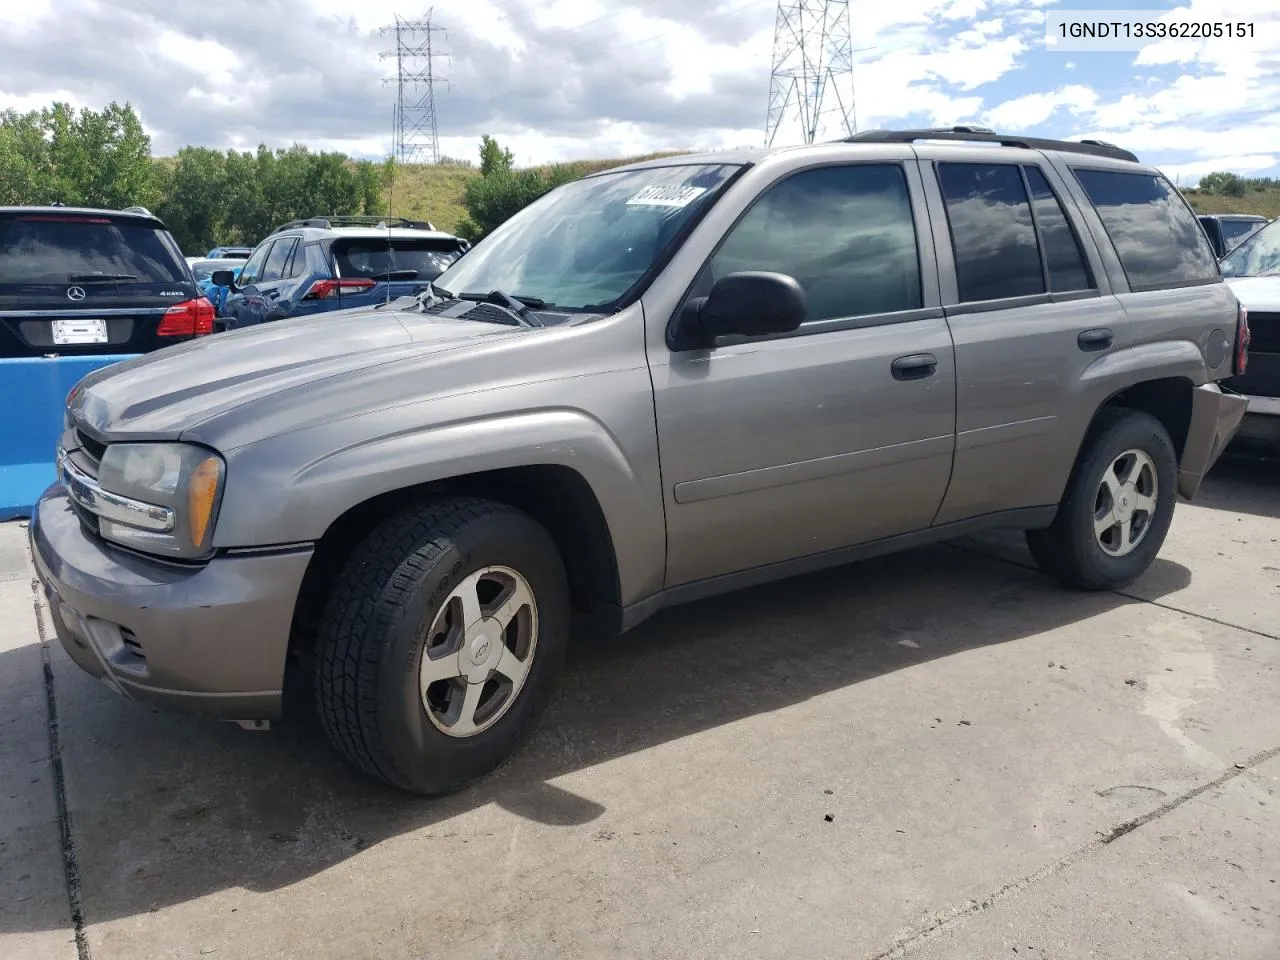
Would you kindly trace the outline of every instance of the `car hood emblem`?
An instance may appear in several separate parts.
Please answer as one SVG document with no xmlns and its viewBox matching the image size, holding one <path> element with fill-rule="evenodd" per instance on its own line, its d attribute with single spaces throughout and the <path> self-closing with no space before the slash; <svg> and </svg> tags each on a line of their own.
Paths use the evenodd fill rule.
<svg viewBox="0 0 1280 960">
<path fill-rule="evenodd" d="M 66 294 L 67 298 L 74 302 L 82 301 L 86 296 L 85 290 L 79 286 L 72 286 L 67 289 Z"/>
</svg>

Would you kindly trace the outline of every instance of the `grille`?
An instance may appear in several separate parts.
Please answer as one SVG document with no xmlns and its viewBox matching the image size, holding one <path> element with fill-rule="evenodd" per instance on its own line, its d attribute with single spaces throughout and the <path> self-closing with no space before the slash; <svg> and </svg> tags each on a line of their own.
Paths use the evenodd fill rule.
<svg viewBox="0 0 1280 960">
<path fill-rule="evenodd" d="M 1248 315 L 1248 321 L 1250 329 L 1250 338 L 1249 353 L 1280 353 L 1280 313 L 1250 311 Z"/>
<path fill-rule="evenodd" d="M 106 445 L 92 438 L 78 427 L 75 431 L 76 438 L 81 448 L 93 461 L 96 466 L 101 459 L 106 449 Z"/>
<path fill-rule="evenodd" d="M 448 302 L 427 308 L 424 312 L 429 315 L 446 315 L 456 319 L 464 319 L 495 323 L 511 326 L 520 326 L 520 321 L 503 308 L 493 304 L 481 303 L 476 303 L 465 309 L 459 309 L 459 305 L 455 302 Z"/>
<path fill-rule="evenodd" d="M 146 657 L 141 645 L 133 631 L 127 628 L 121 627 L 120 632 L 121 639 L 126 649 L 145 661 Z"/>
</svg>

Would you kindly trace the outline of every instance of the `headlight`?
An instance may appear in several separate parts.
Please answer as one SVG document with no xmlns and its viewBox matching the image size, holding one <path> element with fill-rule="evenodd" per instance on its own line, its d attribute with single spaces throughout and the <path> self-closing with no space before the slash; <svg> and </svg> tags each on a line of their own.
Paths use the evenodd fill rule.
<svg viewBox="0 0 1280 960">
<path fill-rule="evenodd" d="M 159 525 L 143 518 L 134 524 L 118 514 L 111 518 L 99 517 L 99 530 L 106 539 L 146 552 L 190 559 L 207 554 L 212 537 L 225 469 L 222 458 L 207 448 L 182 443 L 123 443 L 108 445 L 100 463 L 98 482 L 104 491 L 173 511 L 172 529 L 158 530 Z"/>
</svg>

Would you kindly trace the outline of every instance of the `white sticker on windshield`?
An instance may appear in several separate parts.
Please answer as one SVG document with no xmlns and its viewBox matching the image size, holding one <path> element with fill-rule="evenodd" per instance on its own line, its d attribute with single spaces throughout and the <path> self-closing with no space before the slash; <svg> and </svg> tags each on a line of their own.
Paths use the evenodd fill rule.
<svg viewBox="0 0 1280 960">
<path fill-rule="evenodd" d="M 627 205 L 638 205 L 683 208 L 706 192 L 708 188 L 691 186 L 650 186 L 643 189 L 627 201 Z"/>
</svg>

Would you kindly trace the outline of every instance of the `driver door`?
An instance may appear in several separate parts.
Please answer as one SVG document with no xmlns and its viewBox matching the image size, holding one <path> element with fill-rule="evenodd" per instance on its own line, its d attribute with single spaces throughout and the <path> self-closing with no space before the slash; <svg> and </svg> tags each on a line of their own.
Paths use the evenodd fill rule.
<svg viewBox="0 0 1280 960">
<path fill-rule="evenodd" d="M 801 282 L 809 302 L 809 318 L 797 331 L 779 336 L 722 339 L 713 347 L 650 353 L 668 532 L 667 587 L 804 558 L 930 526 L 946 491 L 954 449 L 956 375 L 951 337 L 941 310 L 929 223 L 915 161 L 882 161 L 796 170 L 763 191 L 726 235 L 703 268 L 689 296 L 703 295 L 726 273 L 754 270 L 784 273 Z"/>
</svg>

